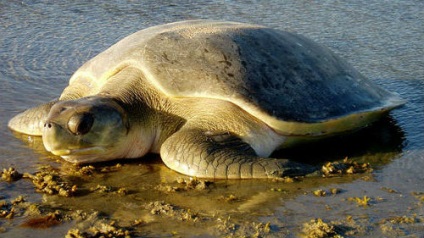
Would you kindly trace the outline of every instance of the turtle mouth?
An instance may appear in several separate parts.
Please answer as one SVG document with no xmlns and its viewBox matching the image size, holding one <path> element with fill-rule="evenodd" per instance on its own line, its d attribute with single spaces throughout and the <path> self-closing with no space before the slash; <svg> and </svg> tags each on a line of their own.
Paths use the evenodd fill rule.
<svg viewBox="0 0 424 238">
<path fill-rule="evenodd" d="M 55 155 L 60 156 L 69 156 L 88 155 L 99 154 L 104 152 L 107 150 L 103 147 L 99 146 L 94 146 L 96 147 L 91 147 L 79 149 L 69 149 L 51 150 L 50 152 Z"/>
</svg>

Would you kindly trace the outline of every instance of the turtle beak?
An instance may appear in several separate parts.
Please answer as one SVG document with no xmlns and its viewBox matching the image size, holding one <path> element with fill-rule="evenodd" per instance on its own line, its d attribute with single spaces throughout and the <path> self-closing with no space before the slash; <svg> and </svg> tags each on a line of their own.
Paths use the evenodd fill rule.
<svg viewBox="0 0 424 238">
<path fill-rule="evenodd" d="M 68 131 L 57 124 L 53 122 L 47 121 L 44 125 L 43 135 L 42 137 L 44 146 L 47 151 L 51 152 L 56 155 L 60 155 L 66 153 L 64 149 L 59 149 L 57 148 L 62 148 L 64 147 L 62 146 L 66 144 L 66 141 L 62 140 L 65 138 L 69 138 L 69 136 L 62 136 L 65 134 L 69 134 Z M 61 141 L 58 141 L 57 138 L 61 138 Z M 54 151 L 58 151 L 56 153 L 52 152 Z"/>
</svg>

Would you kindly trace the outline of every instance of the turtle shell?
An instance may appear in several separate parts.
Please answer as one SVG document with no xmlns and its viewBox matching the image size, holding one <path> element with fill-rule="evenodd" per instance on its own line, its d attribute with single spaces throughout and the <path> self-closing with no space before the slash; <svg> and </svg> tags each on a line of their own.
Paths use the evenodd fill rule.
<svg viewBox="0 0 424 238">
<path fill-rule="evenodd" d="M 278 133 L 300 135 L 336 133 L 366 125 L 385 112 L 404 103 L 398 96 L 383 89 L 365 77 L 343 60 L 328 49 L 300 35 L 255 25 L 229 22 L 197 20 L 173 23 L 145 29 L 128 36 L 82 66 L 71 79 L 71 83 L 80 83 L 81 78 L 90 77 L 98 85 L 102 85 L 109 78 L 125 66 L 132 65 L 142 70 L 146 79 L 169 97 L 199 97 L 214 98 L 232 102 L 275 129 Z"/>
</svg>

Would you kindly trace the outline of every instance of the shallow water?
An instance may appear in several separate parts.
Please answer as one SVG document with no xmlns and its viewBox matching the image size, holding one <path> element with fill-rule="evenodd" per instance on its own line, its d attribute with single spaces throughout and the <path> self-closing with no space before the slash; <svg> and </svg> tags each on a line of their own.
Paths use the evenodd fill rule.
<svg viewBox="0 0 424 238">
<path fill-rule="evenodd" d="M 219 181 L 206 191 L 192 191 L 168 194 L 155 190 L 156 185 L 174 181 L 179 175 L 165 168 L 157 158 L 147 161 L 141 159 L 135 162 L 125 163 L 119 171 L 105 174 L 97 174 L 88 179 L 78 179 L 79 187 L 89 188 L 98 184 L 128 188 L 133 192 L 126 196 L 90 194 L 69 199 L 38 195 L 28 180 L 12 183 L 0 182 L 0 199 L 10 199 L 25 193 L 29 200 L 71 209 L 98 210 L 125 224 L 132 219 L 143 218 L 147 221 L 136 234 L 147 236 L 181 235 L 188 236 L 254 235 L 255 231 L 251 226 L 252 222 L 269 222 L 271 227 L 268 236 L 295 236 L 302 230 L 302 224 L 314 218 L 322 218 L 327 221 L 345 221 L 347 216 L 351 216 L 355 224 L 363 228 L 356 236 L 377 236 L 388 235 L 382 225 L 384 219 L 397 216 L 415 216 L 420 222 L 409 224 L 394 224 L 390 234 L 417 237 L 424 236 L 424 202 L 411 193 L 423 192 L 424 144 L 424 25 L 424 1 L 322 1 L 318 3 L 309 1 L 206 1 L 202 3 L 195 1 L 118 1 L 107 3 L 103 1 L 71 1 L 54 3 L 49 1 L 19 1 L 7 0 L 0 3 L 0 168 L 14 167 L 23 172 L 35 172 L 42 166 L 48 164 L 58 168 L 65 174 L 69 165 L 44 152 L 36 138 L 25 137 L 23 142 L 15 137 L 7 128 L 7 121 L 19 111 L 57 97 L 65 86 L 72 73 L 83 63 L 126 35 L 149 26 L 180 20 L 206 18 L 255 23 L 303 34 L 329 47 L 353 64 L 357 69 L 389 90 L 397 92 L 409 102 L 405 106 L 391 113 L 391 117 L 365 132 L 310 149 L 304 154 L 305 149 L 281 152 L 277 156 L 302 159 L 341 159 L 346 156 L 359 161 L 370 161 L 375 170 L 372 174 L 326 179 L 312 178 L 290 184 L 261 181 Z M 199 213 L 204 219 L 199 222 L 170 221 L 167 217 L 153 216 L 140 207 L 143 203 L 159 200 Z M 74 223 L 67 223 L 48 229 L 33 229 L 19 227 L 22 218 L 11 220 L 0 219 L 1 237 L 30 236 L 34 237 L 63 236 Z M 333 187 L 341 189 L 341 194 L 322 197 L 312 196 L 311 191 L 318 189 L 328 190 Z M 372 198 L 370 207 L 360 207 L 348 198 L 365 196 Z M 216 228 L 219 219 L 223 223 L 228 217 L 235 228 L 222 231 Z M 222 197 L 232 194 L 239 198 L 234 202 L 223 202 Z M 397 191 L 388 193 L 388 188 Z M 277 188 L 282 192 L 271 192 Z"/>
</svg>

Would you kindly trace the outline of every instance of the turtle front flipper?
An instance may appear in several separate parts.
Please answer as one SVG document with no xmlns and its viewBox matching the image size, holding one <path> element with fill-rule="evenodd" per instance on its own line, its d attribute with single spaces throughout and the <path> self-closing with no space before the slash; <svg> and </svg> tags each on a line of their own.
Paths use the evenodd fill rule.
<svg viewBox="0 0 424 238">
<path fill-rule="evenodd" d="M 309 166 L 283 159 L 262 158 L 257 156 L 255 152 L 250 145 L 244 142 L 236 136 L 229 133 L 221 133 L 207 132 L 195 129 L 189 130 L 185 129 L 178 132 L 167 139 L 161 147 L 161 155 L 162 159 L 167 166 L 172 169 L 183 174 L 203 178 L 230 179 L 267 178 L 273 178 L 289 176 L 305 175 L 311 173 L 313 169 Z"/>
<path fill-rule="evenodd" d="M 28 109 L 21 113 L 13 117 L 8 123 L 8 127 L 12 130 L 20 133 L 37 136 L 41 136 L 42 134 L 45 121 L 51 108 L 58 100 L 54 100 L 47 103 Z"/>
</svg>

